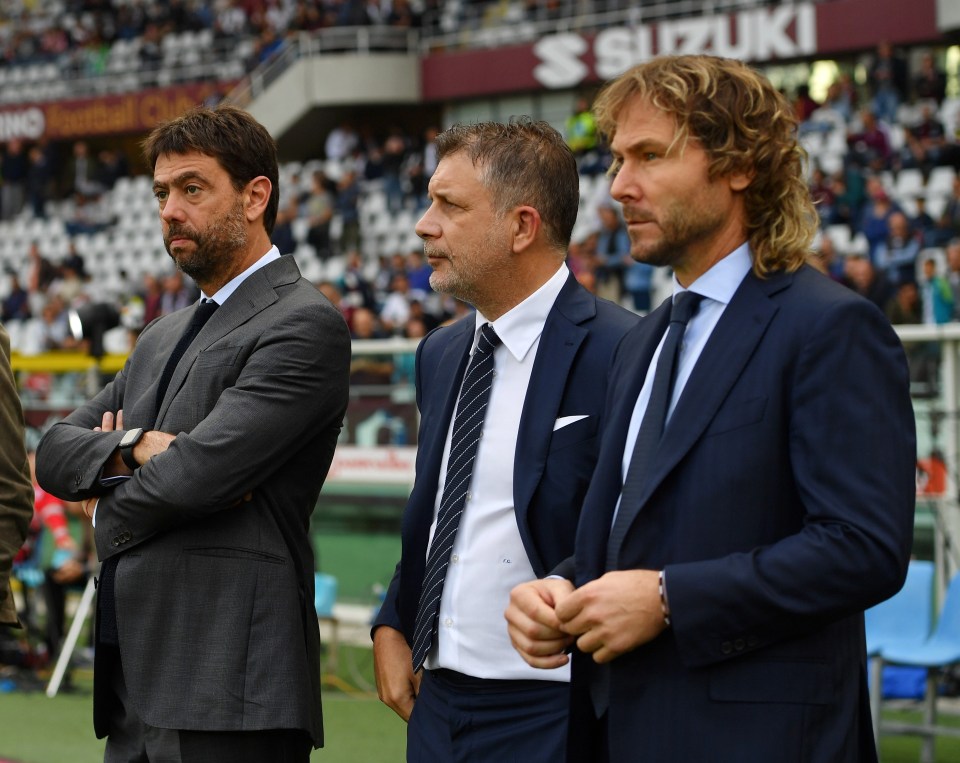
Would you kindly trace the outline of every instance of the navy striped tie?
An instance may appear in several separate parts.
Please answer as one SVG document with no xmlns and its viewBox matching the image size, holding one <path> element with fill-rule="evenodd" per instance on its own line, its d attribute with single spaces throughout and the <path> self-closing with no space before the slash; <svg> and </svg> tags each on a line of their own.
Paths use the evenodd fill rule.
<svg viewBox="0 0 960 763">
<path fill-rule="evenodd" d="M 451 440 L 451 446 L 436 527 L 428 555 L 414 633 L 412 656 L 414 672 L 421 668 L 435 636 L 442 589 L 456 534 L 469 492 L 474 463 L 480 439 L 494 374 L 494 350 L 501 342 L 491 324 L 487 323 L 482 327 L 477 346 L 465 375 L 458 400 Z"/>
</svg>

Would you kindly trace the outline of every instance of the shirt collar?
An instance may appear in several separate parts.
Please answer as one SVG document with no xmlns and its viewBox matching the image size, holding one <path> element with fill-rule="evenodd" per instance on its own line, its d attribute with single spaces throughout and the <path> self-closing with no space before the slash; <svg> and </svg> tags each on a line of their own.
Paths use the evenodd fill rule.
<svg viewBox="0 0 960 763">
<path fill-rule="evenodd" d="M 203 297 L 207 299 L 211 299 L 219 305 L 223 305 L 225 302 L 247 278 L 255 272 L 281 256 L 277 247 L 273 246 L 270 250 L 245 270 L 231 280 L 220 289 L 211 297 L 201 292 Z"/>
<path fill-rule="evenodd" d="M 518 362 L 522 361 L 542 332 L 547 318 L 569 275 L 567 265 L 562 263 L 556 273 L 536 291 L 520 303 L 492 323 L 503 344 Z M 476 347 L 480 329 L 488 320 L 477 310 L 473 347 Z"/>
<path fill-rule="evenodd" d="M 727 256 L 717 262 L 690 285 L 689 290 L 715 301 L 725 305 L 729 303 L 737 289 L 752 267 L 752 259 L 748 243 L 744 243 Z M 682 287 L 674 274 L 673 279 L 673 293 L 677 294 L 687 290 Z"/>
</svg>

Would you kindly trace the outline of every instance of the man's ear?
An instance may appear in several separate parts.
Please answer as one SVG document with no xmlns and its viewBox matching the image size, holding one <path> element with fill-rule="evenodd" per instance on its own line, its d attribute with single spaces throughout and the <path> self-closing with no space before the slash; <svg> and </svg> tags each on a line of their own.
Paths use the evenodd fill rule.
<svg viewBox="0 0 960 763">
<path fill-rule="evenodd" d="M 728 176 L 728 182 L 732 191 L 739 192 L 744 191 L 751 184 L 755 174 L 752 170 L 748 172 L 734 172 Z"/>
<path fill-rule="evenodd" d="M 513 209 L 513 224 L 511 229 L 513 236 L 513 252 L 518 253 L 532 246 L 538 237 L 542 226 L 542 221 L 539 213 L 533 206 L 521 206 Z"/>
<path fill-rule="evenodd" d="M 244 194 L 244 208 L 248 222 L 252 222 L 263 215 L 269 202 L 272 191 L 272 183 L 266 176 L 259 176 L 248 182 Z"/>
</svg>

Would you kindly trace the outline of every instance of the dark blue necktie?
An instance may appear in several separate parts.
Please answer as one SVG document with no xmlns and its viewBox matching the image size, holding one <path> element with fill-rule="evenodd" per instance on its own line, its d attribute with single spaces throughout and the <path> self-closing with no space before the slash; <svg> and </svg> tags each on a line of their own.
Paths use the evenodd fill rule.
<svg viewBox="0 0 960 763">
<path fill-rule="evenodd" d="M 639 497 L 643 488 L 643 481 L 655 456 L 664 428 L 671 399 L 683 334 L 689 321 L 696 312 L 703 296 L 687 291 L 674 295 L 671 310 L 670 321 L 657 363 L 649 400 L 643 416 L 623 487 L 618 511 L 610 532 L 607 547 L 606 570 L 616 569 L 621 545 L 628 529 L 639 508 Z M 610 664 L 593 665 L 593 674 L 590 684 L 590 695 L 597 718 L 602 717 L 608 708 L 610 680 Z"/>
<path fill-rule="evenodd" d="M 477 346 L 465 375 L 458 399 L 451 440 L 451 446 L 436 527 L 427 559 L 415 627 L 412 654 L 413 669 L 417 672 L 421 668 L 436 634 L 438 614 L 444 581 L 456 534 L 469 492 L 474 463 L 482 430 L 494 374 L 494 349 L 502 342 L 488 322 L 482 327 Z"/>
<path fill-rule="evenodd" d="M 172 376 L 180 360 L 189 346 L 199 333 L 205 324 L 212 316 L 219 306 L 215 301 L 205 299 L 196 305 L 188 327 L 180 338 L 163 369 L 158 386 L 155 405 L 155 410 L 158 414 Z"/>
<path fill-rule="evenodd" d="M 609 536 L 607 547 L 606 570 L 616 569 L 620 549 L 627 530 L 637 512 L 639 498 L 644 486 L 644 480 L 654 459 L 662 436 L 671 399 L 682 338 L 688 322 L 696 312 L 703 297 L 690 291 L 683 291 L 674 296 L 671 308 L 670 321 L 657 363 L 649 400 L 641 423 L 623 487 L 618 511 Z"/>
</svg>

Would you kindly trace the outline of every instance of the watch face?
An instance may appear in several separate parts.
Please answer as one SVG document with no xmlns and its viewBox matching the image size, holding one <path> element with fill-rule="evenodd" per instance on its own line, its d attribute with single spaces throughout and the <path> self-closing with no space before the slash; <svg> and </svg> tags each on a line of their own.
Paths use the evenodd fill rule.
<svg viewBox="0 0 960 763">
<path fill-rule="evenodd" d="M 139 439 L 143 431 L 141 427 L 136 429 L 130 430 L 125 434 L 121 440 L 120 445 L 122 447 L 128 446 L 134 443 Z"/>
</svg>

